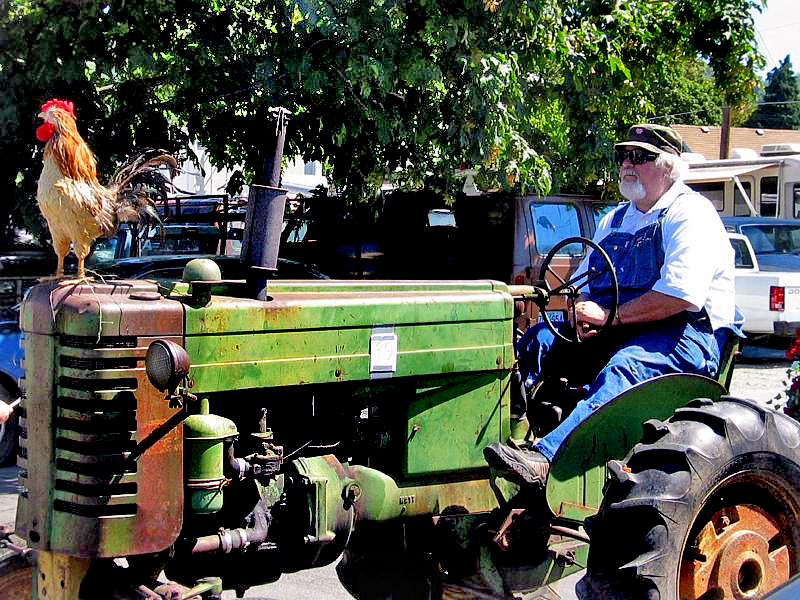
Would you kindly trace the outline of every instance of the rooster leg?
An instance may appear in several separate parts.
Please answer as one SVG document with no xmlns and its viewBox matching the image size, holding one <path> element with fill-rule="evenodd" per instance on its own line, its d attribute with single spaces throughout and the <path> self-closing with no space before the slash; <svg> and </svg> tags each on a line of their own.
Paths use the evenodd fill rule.
<svg viewBox="0 0 800 600">
<path fill-rule="evenodd" d="M 85 260 L 91 249 L 91 245 L 83 240 L 74 242 L 74 251 L 78 260 L 77 277 L 80 280 L 85 280 Z"/>
<path fill-rule="evenodd" d="M 78 260 L 77 273 L 76 278 L 72 279 L 63 280 L 59 282 L 59 286 L 74 285 L 79 285 L 85 283 L 89 283 L 88 279 L 85 275 L 85 259 L 90 250 L 90 245 L 82 242 L 83 241 L 73 242 L 73 250 Z"/>
<path fill-rule="evenodd" d="M 40 281 L 48 281 L 62 279 L 64 275 L 64 260 L 66 255 L 70 249 L 70 240 L 64 238 L 53 236 L 52 244 L 57 257 L 57 268 L 54 276 L 40 278 Z"/>
</svg>

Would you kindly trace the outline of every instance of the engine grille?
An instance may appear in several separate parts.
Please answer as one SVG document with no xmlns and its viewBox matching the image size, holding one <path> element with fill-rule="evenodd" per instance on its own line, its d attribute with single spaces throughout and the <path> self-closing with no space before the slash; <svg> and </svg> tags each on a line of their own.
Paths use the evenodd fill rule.
<svg viewBox="0 0 800 600">
<path fill-rule="evenodd" d="M 165 428 L 164 423 L 180 423 L 177 413 L 147 379 L 143 363 L 148 345 L 157 338 L 183 342 L 184 310 L 182 303 L 158 295 L 156 285 L 146 282 L 116 282 L 112 284 L 96 283 L 68 287 L 59 283 L 34 285 L 22 306 L 21 319 L 25 350 L 25 398 L 20 416 L 21 438 L 19 456 L 21 495 L 18 503 L 16 530 L 33 548 L 88 558 L 128 556 L 162 551 L 176 541 L 182 526 L 183 490 L 183 454 L 181 428 Z"/>
<path fill-rule="evenodd" d="M 111 338 L 60 336 L 57 363 L 59 367 L 54 414 L 55 488 L 53 507 L 55 511 L 90 517 L 109 517 L 137 514 L 137 462 L 129 459 L 137 444 L 137 392 L 143 352 L 133 337 Z M 24 440 L 20 452 L 28 455 Z"/>
</svg>

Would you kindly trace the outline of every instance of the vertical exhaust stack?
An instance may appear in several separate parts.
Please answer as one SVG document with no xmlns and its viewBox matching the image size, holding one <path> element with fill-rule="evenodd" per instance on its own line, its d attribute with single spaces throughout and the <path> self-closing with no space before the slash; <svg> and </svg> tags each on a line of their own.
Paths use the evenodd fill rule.
<svg viewBox="0 0 800 600">
<path fill-rule="evenodd" d="M 273 150 L 265 153 L 262 175 L 258 183 L 253 183 L 250 187 L 240 259 L 248 266 L 247 275 L 247 282 L 251 295 L 260 299 L 267 299 L 267 282 L 276 270 L 287 194 L 287 190 L 280 188 L 281 164 L 289 111 L 283 108 L 274 108 L 275 122 Z"/>
<path fill-rule="evenodd" d="M 247 280 L 253 295 L 261 299 L 266 299 L 267 281 L 277 269 L 277 264 L 284 213 L 288 190 L 260 185 L 251 185 L 249 195 L 240 259 L 248 265 Z"/>
</svg>

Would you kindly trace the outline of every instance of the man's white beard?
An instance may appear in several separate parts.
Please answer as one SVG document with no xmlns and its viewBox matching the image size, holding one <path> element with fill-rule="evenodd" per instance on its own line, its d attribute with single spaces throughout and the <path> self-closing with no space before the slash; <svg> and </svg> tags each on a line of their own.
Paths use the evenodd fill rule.
<svg viewBox="0 0 800 600">
<path fill-rule="evenodd" d="M 632 202 L 635 202 L 643 199 L 646 195 L 646 190 L 639 180 L 630 182 L 621 180 L 619 182 L 619 190 L 623 197 Z"/>
</svg>

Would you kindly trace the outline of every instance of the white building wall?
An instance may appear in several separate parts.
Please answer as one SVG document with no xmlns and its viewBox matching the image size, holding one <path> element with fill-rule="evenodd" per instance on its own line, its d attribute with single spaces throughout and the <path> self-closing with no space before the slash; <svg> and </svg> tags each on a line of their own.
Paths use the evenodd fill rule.
<svg viewBox="0 0 800 600">
<path fill-rule="evenodd" d="M 211 195 L 224 194 L 226 185 L 233 172 L 232 170 L 224 169 L 219 170 L 212 166 L 204 149 L 199 144 L 192 144 L 192 148 L 199 159 L 200 167 L 188 160 L 181 165 L 182 172 L 173 180 L 176 186 L 187 193 L 199 195 Z M 282 172 L 282 187 L 288 189 L 290 194 L 307 193 L 319 185 L 327 186 L 327 181 L 322 172 L 322 164 L 318 161 L 305 163 L 299 155 L 288 162 Z M 245 187 L 241 193 L 241 197 L 247 198 L 248 191 Z"/>
</svg>

